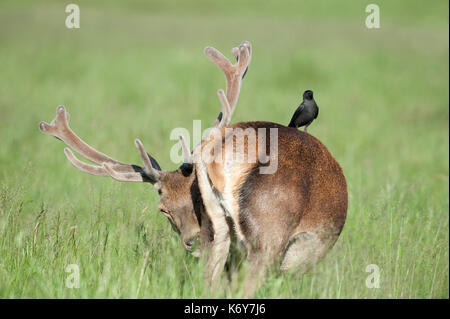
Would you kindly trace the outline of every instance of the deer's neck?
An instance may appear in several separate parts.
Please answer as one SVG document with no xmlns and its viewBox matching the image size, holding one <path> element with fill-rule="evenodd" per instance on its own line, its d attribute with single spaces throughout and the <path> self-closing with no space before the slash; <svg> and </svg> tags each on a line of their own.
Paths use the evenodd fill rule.
<svg viewBox="0 0 450 319">
<path fill-rule="evenodd" d="M 214 240 L 214 232 L 210 221 L 205 209 L 201 195 L 199 187 L 196 175 L 190 188 L 191 192 L 191 197 L 195 214 L 197 219 L 200 226 L 200 241 L 201 245 L 206 245 Z"/>
</svg>

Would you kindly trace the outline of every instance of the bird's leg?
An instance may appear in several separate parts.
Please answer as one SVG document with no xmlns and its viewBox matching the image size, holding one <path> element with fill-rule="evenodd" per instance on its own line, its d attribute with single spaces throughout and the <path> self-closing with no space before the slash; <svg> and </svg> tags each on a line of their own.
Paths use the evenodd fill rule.
<svg viewBox="0 0 450 319">
<path fill-rule="evenodd" d="M 307 132 L 307 129 L 310 124 L 306 124 L 308 125 L 305 125 L 304 130 L 304 132 Z"/>
</svg>

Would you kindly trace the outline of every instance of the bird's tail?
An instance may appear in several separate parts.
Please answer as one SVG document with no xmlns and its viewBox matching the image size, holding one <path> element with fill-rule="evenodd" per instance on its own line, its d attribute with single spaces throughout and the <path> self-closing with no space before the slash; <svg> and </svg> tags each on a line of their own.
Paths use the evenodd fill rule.
<svg viewBox="0 0 450 319">
<path fill-rule="evenodd" d="M 295 129 L 296 125 L 294 119 L 291 119 L 290 124 L 289 122 L 288 127 L 294 127 Z"/>
</svg>

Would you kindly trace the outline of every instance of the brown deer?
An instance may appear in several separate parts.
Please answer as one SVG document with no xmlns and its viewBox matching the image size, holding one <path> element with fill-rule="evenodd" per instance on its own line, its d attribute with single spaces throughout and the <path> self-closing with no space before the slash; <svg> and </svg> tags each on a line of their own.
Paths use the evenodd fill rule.
<svg viewBox="0 0 450 319">
<path fill-rule="evenodd" d="M 200 238 L 200 251 L 205 255 L 207 279 L 212 283 L 216 282 L 224 267 L 229 251 L 231 238 L 235 237 L 246 246 L 248 264 L 252 270 L 245 283 L 247 296 L 251 296 L 256 288 L 268 265 L 279 259 L 282 271 L 294 269 L 301 273 L 310 269 L 334 245 L 345 223 L 347 208 L 347 188 L 342 169 L 322 143 L 311 135 L 279 124 L 268 122 L 246 122 L 229 125 L 237 103 L 243 77 L 250 63 L 252 50 L 249 42 L 244 41 L 239 47 L 231 50 L 237 61 L 234 65 L 217 50 L 211 47 L 205 48 L 205 54 L 224 72 L 226 80 L 226 93 L 219 89 L 218 94 L 222 107 L 213 128 L 191 152 L 181 136 L 180 142 L 185 161 L 176 171 L 163 171 L 155 159 L 148 154 L 137 138 L 135 144 L 143 161 L 144 167 L 119 162 L 87 145 L 69 127 L 69 115 L 62 106 L 58 106 L 55 119 L 49 124 L 40 122 L 40 131 L 58 138 L 84 157 L 97 165 L 88 164 L 79 160 L 68 148 L 64 149 L 67 158 L 77 169 L 90 174 L 101 176 L 110 176 L 119 181 L 152 183 L 160 196 L 159 210 L 168 218 L 173 227 L 180 235 L 184 248 L 190 251 L 195 238 Z M 252 161 L 250 153 L 262 160 Z M 266 138 L 266 131 L 270 131 L 270 138 Z"/>
</svg>

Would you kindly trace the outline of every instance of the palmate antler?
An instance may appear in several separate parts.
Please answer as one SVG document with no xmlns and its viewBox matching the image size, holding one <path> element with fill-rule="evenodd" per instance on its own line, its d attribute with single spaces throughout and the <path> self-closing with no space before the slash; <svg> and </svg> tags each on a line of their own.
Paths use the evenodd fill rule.
<svg viewBox="0 0 450 319">
<path fill-rule="evenodd" d="M 69 115 L 63 106 L 58 106 L 56 112 L 56 116 L 51 123 L 41 122 L 39 125 L 41 131 L 46 134 L 51 135 L 61 140 L 85 158 L 99 165 L 99 166 L 87 164 L 77 159 L 70 149 L 65 148 L 64 151 L 68 159 L 77 169 L 90 174 L 100 176 L 110 176 L 118 181 L 135 182 L 145 182 L 154 183 L 158 181 L 160 174 L 160 168 L 156 161 L 151 156 L 147 154 L 140 140 L 136 139 L 135 144 L 144 163 L 144 167 L 130 164 L 122 163 L 98 151 L 83 141 L 73 132 L 69 126 Z"/>
</svg>

